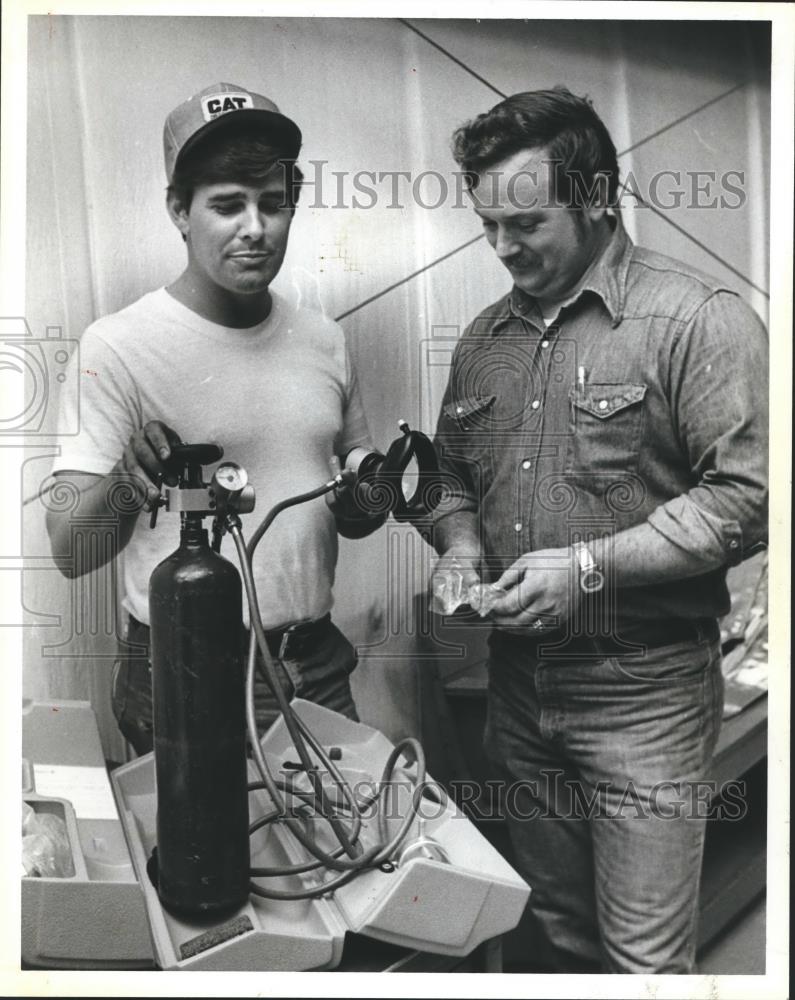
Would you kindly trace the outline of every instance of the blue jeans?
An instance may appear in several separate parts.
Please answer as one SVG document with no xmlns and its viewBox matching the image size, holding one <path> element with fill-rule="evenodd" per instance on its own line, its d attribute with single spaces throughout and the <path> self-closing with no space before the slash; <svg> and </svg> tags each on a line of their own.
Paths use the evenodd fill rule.
<svg viewBox="0 0 795 1000">
<path fill-rule="evenodd" d="M 297 631 L 275 639 L 270 648 L 282 686 L 288 700 L 294 696 L 315 702 L 357 721 L 358 717 L 351 693 L 349 677 L 357 662 L 356 650 L 328 617 L 316 624 L 310 635 L 304 635 Z M 146 654 L 120 656 L 114 664 L 112 683 L 112 706 L 120 731 L 139 755 L 153 750 L 152 695 L 152 675 L 148 657 L 149 627 L 130 617 L 126 636 L 128 643 L 145 646 Z M 279 715 L 276 699 L 258 668 L 255 677 L 255 715 L 260 736 L 267 730 Z M 241 627 L 240 643 L 243 656 L 247 654 L 249 633 Z"/>
<path fill-rule="evenodd" d="M 645 650 L 645 654 L 573 660 L 537 659 L 528 640 L 492 633 L 485 750 L 506 783 L 505 812 L 518 867 L 532 889 L 529 905 L 553 948 L 553 961 L 560 971 L 603 971 L 619 973 L 690 973 L 694 971 L 699 889 L 707 807 L 705 785 L 722 718 L 723 684 L 718 630 L 699 630 L 695 640 Z"/>
</svg>

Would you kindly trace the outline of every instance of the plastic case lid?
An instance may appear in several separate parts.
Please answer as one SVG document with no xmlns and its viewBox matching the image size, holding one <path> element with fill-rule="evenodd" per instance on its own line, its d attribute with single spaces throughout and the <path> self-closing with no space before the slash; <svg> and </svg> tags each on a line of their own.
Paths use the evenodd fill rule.
<svg viewBox="0 0 795 1000">
<path fill-rule="evenodd" d="M 347 929 L 407 948 L 463 957 L 484 941 L 506 932 L 518 924 L 530 891 L 527 885 L 457 808 L 444 798 L 423 800 L 423 827 L 411 829 L 408 840 L 429 838 L 439 845 L 450 862 L 417 856 L 389 872 L 371 868 L 326 897 L 292 901 L 274 901 L 251 895 L 245 905 L 228 919 L 211 927 L 180 919 L 164 910 L 146 872 L 146 863 L 155 844 L 156 802 L 153 758 L 151 754 L 113 771 L 112 779 L 135 867 L 142 884 L 158 963 L 163 969 L 300 970 L 334 968 L 339 962 Z M 350 782 L 378 780 L 393 746 L 380 732 L 309 702 L 294 700 L 292 705 L 323 745 L 339 747 L 343 753 L 337 765 Z M 303 849 L 280 824 L 271 824 L 256 833 L 251 841 L 252 867 L 290 865 L 307 859 Z M 262 739 L 262 748 L 275 774 L 294 753 L 282 719 Z M 317 884 L 315 873 L 266 880 L 276 888 L 305 888 Z M 273 806 L 265 791 L 257 791 L 249 798 L 252 821 Z M 376 820 L 366 819 L 362 836 L 366 839 L 370 822 L 375 837 Z M 386 822 L 399 824 L 401 803 Z M 258 780 L 251 765 L 251 781 Z M 329 876 L 321 869 L 321 881 Z"/>
</svg>

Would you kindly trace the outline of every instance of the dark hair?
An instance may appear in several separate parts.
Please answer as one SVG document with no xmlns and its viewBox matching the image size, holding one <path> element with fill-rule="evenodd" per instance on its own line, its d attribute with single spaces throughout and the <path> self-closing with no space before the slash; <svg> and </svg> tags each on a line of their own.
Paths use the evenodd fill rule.
<svg viewBox="0 0 795 1000">
<path fill-rule="evenodd" d="M 564 87 L 558 86 L 552 89 L 515 94 L 458 128 L 453 136 L 453 156 L 465 172 L 467 185 L 471 190 L 477 187 L 479 174 L 520 150 L 545 148 L 549 161 L 555 164 L 553 175 L 554 193 L 560 202 L 579 209 L 592 202 L 596 173 L 607 176 L 607 203 L 613 205 L 617 199 L 618 171 L 616 150 L 608 131 L 587 97 L 577 97 Z"/>
<path fill-rule="evenodd" d="M 168 192 L 179 200 L 189 210 L 195 188 L 201 185 L 233 181 L 254 185 L 261 183 L 276 169 L 281 168 L 284 172 L 287 202 L 291 210 L 295 208 L 304 176 L 294 159 L 285 158 L 278 146 L 273 144 L 262 131 L 255 131 L 242 122 L 241 125 L 232 125 L 202 142 L 177 161 Z"/>
</svg>

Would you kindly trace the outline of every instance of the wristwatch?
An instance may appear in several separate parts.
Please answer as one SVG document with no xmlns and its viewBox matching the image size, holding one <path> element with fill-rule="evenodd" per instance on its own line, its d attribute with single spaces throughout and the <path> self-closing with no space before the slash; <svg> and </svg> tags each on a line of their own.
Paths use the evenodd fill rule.
<svg viewBox="0 0 795 1000">
<path fill-rule="evenodd" d="M 604 575 L 586 544 L 582 542 L 576 542 L 573 548 L 580 567 L 580 577 L 579 581 L 581 590 L 586 593 L 594 593 L 600 591 L 604 585 Z"/>
</svg>

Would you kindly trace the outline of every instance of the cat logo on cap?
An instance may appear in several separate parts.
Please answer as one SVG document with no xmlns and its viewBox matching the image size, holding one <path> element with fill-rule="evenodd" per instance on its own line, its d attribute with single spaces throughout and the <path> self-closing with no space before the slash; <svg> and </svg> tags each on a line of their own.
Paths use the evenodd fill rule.
<svg viewBox="0 0 795 1000">
<path fill-rule="evenodd" d="M 239 93 L 225 93 L 205 96 L 201 99 L 203 118 L 208 122 L 224 114 L 241 110 L 254 108 L 253 100 L 250 94 L 241 92 Z"/>
</svg>

